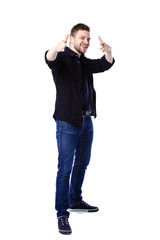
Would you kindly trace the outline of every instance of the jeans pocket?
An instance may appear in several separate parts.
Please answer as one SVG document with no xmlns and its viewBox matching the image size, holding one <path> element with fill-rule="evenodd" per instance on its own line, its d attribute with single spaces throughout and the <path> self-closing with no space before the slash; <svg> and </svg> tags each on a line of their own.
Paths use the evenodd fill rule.
<svg viewBox="0 0 160 240">
<path fill-rule="evenodd" d="M 60 132 L 72 135 L 78 134 L 80 132 L 80 128 L 78 128 L 64 121 L 58 120 L 56 121 L 57 127 L 57 133 L 58 131 Z"/>
</svg>

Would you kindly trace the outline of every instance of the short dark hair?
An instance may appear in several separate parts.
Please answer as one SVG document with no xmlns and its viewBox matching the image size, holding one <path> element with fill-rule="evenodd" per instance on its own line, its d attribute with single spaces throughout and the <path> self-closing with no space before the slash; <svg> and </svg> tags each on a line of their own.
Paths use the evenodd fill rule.
<svg viewBox="0 0 160 240">
<path fill-rule="evenodd" d="M 78 30 L 85 30 L 89 32 L 90 32 L 90 28 L 86 25 L 82 23 L 80 23 L 75 25 L 74 25 L 71 30 L 70 35 L 71 36 L 75 37 L 75 33 L 76 34 Z"/>
</svg>

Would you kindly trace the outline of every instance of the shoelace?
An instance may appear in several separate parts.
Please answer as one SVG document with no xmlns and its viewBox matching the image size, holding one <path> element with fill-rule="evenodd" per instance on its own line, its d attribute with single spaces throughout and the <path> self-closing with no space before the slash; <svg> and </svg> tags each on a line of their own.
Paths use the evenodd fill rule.
<svg viewBox="0 0 160 240">
<path fill-rule="evenodd" d="M 82 200 L 82 203 L 87 206 L 89 207 L 91 206 Z"/>
<path fill-rule="evenodd" d="M 61 223 L 64 227 L 64 225 L 68 225 L 69 223 L 68 224 L 68 219 L 66 218 L 61 218 L 60 221 L 61 219 Z"/>
</svg>

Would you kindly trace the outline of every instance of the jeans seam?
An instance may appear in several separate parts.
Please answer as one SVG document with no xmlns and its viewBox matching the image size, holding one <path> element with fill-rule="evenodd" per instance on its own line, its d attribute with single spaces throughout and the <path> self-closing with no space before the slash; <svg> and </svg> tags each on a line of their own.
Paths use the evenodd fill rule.
<svg viewBox="0 0 160 240">
<path fill-rule="evenodd" d="M 74 195 L 73 196 L 73 201 L 75 197 L 75 187 L 77 179 L 79 169 L 81 156 L 81 151 L 82 153 L 81 148 L 81 140 L 82 142 L 81 138 L 81 134 L 79 138 L 80 144 L 79 154 L 79 158 L 78 165 L 76 170 L 75 181 L 73 187 L 73 191 Z M 75 202 L 74 204 L 76 204 Z"/>
<path fill-rule="evenodd" d="M 60 122 L 60 127 L 59 131 L 58 142 L 59 142 L 58 144 L 59 146 L 58 145 L 59 149 L 59 162 L 61 165 L 61 148 L 60 139 L 62 126 L 61 121 Z"/>
</svg>

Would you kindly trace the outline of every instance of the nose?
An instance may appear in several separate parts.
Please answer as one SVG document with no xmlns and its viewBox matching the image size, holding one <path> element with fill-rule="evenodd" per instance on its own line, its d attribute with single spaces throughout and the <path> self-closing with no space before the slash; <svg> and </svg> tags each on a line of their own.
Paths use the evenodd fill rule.
<svg viewBox="0 0 160 240">
<path fill-rule="evenodd" d="M 84 39 L 86 40 L 84 41 L 85 45 L 89 45 L 89 43 L 88 39 Z"/>
</svg>

